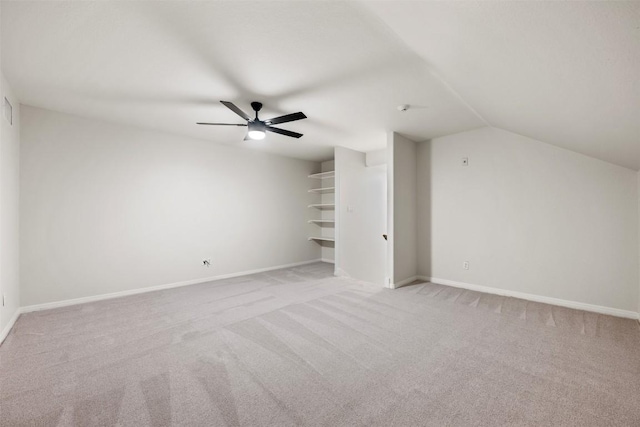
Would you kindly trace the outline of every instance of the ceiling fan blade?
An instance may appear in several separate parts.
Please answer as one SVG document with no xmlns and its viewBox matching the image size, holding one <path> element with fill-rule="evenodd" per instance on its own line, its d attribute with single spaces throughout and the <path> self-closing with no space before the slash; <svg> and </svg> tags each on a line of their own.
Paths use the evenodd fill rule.
<svg viewBox="0 0 640 427">
<path fill-rule="evenodd" d="M 269 126 L 266 126 L 265 130 L 272 132 L 287 136 L 296 138 L 300 138 L 303 134 L 282 129 Z"/>
<path fill-rule="evenodd" d="M 224 101 L 220 101 L 221 103 L 241 117 L 248 121 L 252 120 L 251 119 L 248 115 L 234 104 L 232 102 Z"/>
<path fill-rule="evenodd" d="M 238 124 L 220 123 L 213 123 L 199 122 L 196 124 L 201 125 L 213 125 L 232 126 L 242 126 L 246 127 L 248 125 L 246 124 Z"/>
<path fill-rule="evenodd" d="M 264 121 L 268 124 L 279 124 L 294 121 L 304 119 L 308 117 L 305 114 L 301 112 L 296 112 L 298 113 L 294 113 L 281 116 L 271 119 Z"/>
</svg>

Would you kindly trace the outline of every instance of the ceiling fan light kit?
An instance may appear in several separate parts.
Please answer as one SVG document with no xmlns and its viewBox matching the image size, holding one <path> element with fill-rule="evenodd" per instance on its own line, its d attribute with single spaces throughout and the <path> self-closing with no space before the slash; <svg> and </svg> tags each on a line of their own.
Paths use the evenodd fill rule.
<svg viewBox="0 0 640 427">
<path fill-rule="evenodd" d="M 261 140 L 265 138 L 267 131 L 295 138 L 300 138 L 303 134 L 274 127 L 271 125 L 290 122 L 307 118 L 305 114 L 301 112 L 294 113 L 281 116 L 271 119 L 263 121 L 259 119 L 258 114 L 262 107 L 262 103 L 256 102 L 251 103 L 252 108 L 255 112 L 255 118 L 251 119 L 244 111 L 231 102 L 227 101 L 219 101 L 224 105 L 243 119 L 247 121 L 247 124 L 209 123 L 199 122 L 196 124 L 203 125 L 238 126 L 248 126 L 248 133 L 244 140 Z"/>
<path fill-rule="evenodd" d="M 248 131 L 247 135 L 249 139 L 256 140 L 261 140 L 265 138 L 266 134 L 266 124 L 259 122 L 248 122 Z"/>
</svg>

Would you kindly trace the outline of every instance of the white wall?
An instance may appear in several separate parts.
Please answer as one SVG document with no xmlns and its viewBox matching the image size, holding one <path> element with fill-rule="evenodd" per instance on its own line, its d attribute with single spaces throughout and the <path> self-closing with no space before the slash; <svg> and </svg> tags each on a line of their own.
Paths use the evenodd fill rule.
<svg viewBox="0 0 640 427">
<path fill-rule="evenodd" d="M 364 153 L 341 147 L 335 147 L 336 184 L 338 189 L 336 196 L 338 197 L 336 214 L 338 223 L 336 249 L 336 274 L 381 285 L 385 282 L 387 245 L 382 235 L 386 233 L 387 224 L 386 185 L 386 166 L 366 167 Z"/>
<path fill-rule="evenodd" d="M 399 286 L 414 279 L 418 272 L 417 179 L 416 143 L 396 133 L 389 133 L 388 138 L 388 149 L 387 156 L 389 168 L 388 186 L 389 190 L 389 250 L 389 255 L 392 266 L 389 270 L 394 285 Z"/>
<path fill-rule="evenodd" d="M 387 165 L 387 147 L 379 150 L 370 151 L 365 153 L 365 162 L 368 167 L 383 165 Z"/>
<path fill-rule="evenodd" d="M 12 103 L 13 119 L 13 126 L 5 120 L 4 115 L 0 115 L 0 257 L 0 336 L 12 319 L 16 315 L 20 302 L 19 251 L 19 203 L 20 137 L 20 105 L 3 74 L 0 85 L 0 101 L 4 106 L 4 96 Z M 1 306 L 2 294 L 5 298 L 5 307 Z"/>
<path fill-rule="evenodd" d="M 426 276 L 631 311 L 638 311 L 639 256 L 638 241 L 638 179 L 635 171 L 611 164 L 498 129 L 486 128 L 435 139 L 418 145 L 419 223 L 421 227 L 419 253 L 419 272 Z M 469 157 L 469 166 L 461 166 L 462 157 Z M 463 270 L 462 262 L 470 261 L 470 270 Z"/>
<path fill-rule="evenodd" d="M 319 245 L 307 240 L 311 181 L 307 177 L 319 164 L 190 138 L 149 131 L 23 106 L 22 114 L 22 165 L 21 174 L 22 208 L 21 262 L 23 306 L 172 283 L 316 259 L 320 257 Z M 209 256 L 214 264 L 209 268 L 203 267 L 201 261 Z"/>
</svg>

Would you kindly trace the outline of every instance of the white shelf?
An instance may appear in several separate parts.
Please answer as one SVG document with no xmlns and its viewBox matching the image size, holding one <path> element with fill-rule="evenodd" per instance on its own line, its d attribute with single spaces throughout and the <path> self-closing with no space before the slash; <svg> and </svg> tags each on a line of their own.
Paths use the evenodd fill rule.
<svg viewBox="0 0 640 427">
<path fill-rule="evenodd" d="M 335 187 L 325 187 L 321 188 L 317 188 L 308 190 L 308 192 L 313 193 L 334 193 L 335 191 Z"/>
<path fill-rule="evenodd" d="M 308 240 L 311 241 L 320 241 L 335 242 L 335 240 L 334 238 L 320 237 L 309 237 Z"/>
<path fill-rule="evenodd" d="M 327 171 L 329 172 L 325 172 L 313 174 L 308 176 L 308 178 L 321 179 L 325 179 L 334 178 L 335 176 L 335 171 Z"/>
<path fill-rule="evenodd" d="M 335 209 L 335 204 L 312 204 L 307 206 L 310 208 L 315 208 L 323 210 L 330 210 Z"/>
<path fill-rule="evenodd" d="M 328 220 L 318 219 L 316 220 L 310 220 L 307 222 L 312 223 L 329 223 L 334 224 L 335 222 L 335 220 Z"/>
</svg>

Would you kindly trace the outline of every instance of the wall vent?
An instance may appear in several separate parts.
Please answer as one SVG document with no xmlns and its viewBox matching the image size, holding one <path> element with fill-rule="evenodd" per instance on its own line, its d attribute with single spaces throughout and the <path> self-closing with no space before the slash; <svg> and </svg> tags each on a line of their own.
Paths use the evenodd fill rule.
<svg viewBox="0 0 640 427">
<path fill-rule="evenodd" d="M 3 114 L 5 118 L 9 123 L 11 126 L 12 124 L 12 106 L 8 99 L 4 96 Z"/>
</svg>

